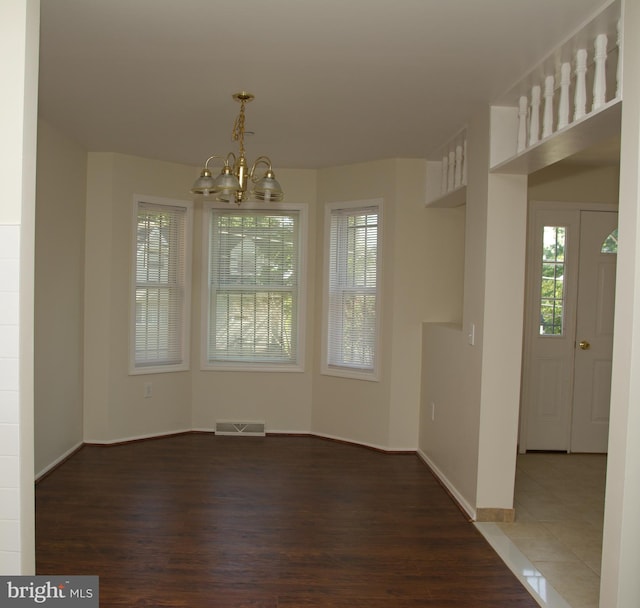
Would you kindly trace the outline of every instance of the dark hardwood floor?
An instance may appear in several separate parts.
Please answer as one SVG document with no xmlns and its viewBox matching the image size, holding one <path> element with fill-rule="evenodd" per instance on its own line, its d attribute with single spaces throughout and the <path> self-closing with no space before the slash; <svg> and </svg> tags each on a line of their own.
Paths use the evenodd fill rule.
<svg viewBox="0 0 640 608">
<path fill-rule="evenodd" d="M 110 447 L 86 446 L 36 486 L 36 554 L 38 574 L 73 574 L 100 575 L 100 607 L 281 608 L 314 607 L 359 608 L 459 607 L 469 608 L 538 607 L 533 599 L 456 506 L 416 455 L 388 455 L 365 448 L 308 437 L 232 438 L 203 434 L 189 434 Z"/>
</svg>

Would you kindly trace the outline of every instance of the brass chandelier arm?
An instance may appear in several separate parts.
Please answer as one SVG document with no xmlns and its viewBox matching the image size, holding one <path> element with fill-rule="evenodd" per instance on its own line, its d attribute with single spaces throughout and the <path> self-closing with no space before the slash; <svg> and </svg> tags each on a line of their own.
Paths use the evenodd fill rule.
<svg viewBox="0 0 640 608">
<path fill-rule="evenodd" d="M 259 178 L 254 177 L 255 172 L 260 164 L 267 166 L 267 171 L 272 172 L 272 164 L 270 159 L 266 156 L 259 156 L 254 162 L 249 173 L 249 178 L 255 183 Z"/>
</svg>

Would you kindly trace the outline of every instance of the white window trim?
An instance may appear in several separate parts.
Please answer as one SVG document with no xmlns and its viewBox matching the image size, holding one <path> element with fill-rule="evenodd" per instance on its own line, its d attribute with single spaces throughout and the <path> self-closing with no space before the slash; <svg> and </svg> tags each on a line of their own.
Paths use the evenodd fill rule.
<svg viewBox="0 0 640 608">
<path fill-rule="evenodd" d="M 383 199 L 370 199 L 354 201 L 326 203 L 325 208 L 323 278 L 323 313 L 321 367 L 321 374 L 331 376 L 370 381 L 380 381 L 381 375 L 382 329 L 382 262 L 384 221 L 383 214 Z M 330 275 L 331 225 L 331 213 L 335 210 L 366 208 L 368 207 L 377 207 L 379 219 L 377 241 L 376 290 L 376 353 L 373 371 L 363 371 L 353 367 L 341 367 L 328 364 L 329 303 Z"/>
<path fill-rule="evenodd" d="M 263 203 L 243 202 L 241 206 L 242 210 L 281 211 L 295 211 L 299 213 L 298 240 L 299 244 L 298 261 L 299 266 L 297 320 L 297 362 L 284 364 L 224 362 L 210 362 L 208 358 L 209 313 L 209 266 L 210 262 L 209 245 L 210 213 L 212 209 L 229 209 L 231 204 L 222 202 L 204 202 L 203 207 L 202 234 L 201 317 L 201 370 L 206 371 L 277 372 L 305 372 L 306 299 L 306 282 L 307 270 L 306 253 L 308 246 L 308 206 L 300 203 L 271 203 L 267 206 Z"/>
<path fill-rule="evenodd" d="M 186 371 L 190 369 L 190 336 L 191 330 L 190 317 L 191 313 L 192 265 L 193 202 L 154 196 L 133 194 L 133 203 L 130 264 L 130 291 L 129 302 L 130 314 L 129 375 L 139 375 Z M 182 208 L 186 209 L 185 234 L 185 257 L 184 312 L 182 322 L 182 328 L 184 339 L 183 343 L 182 362 L 178 364 L 137 367 L 135 359 L 136 315 L 135 300 L 136 288 L 136 264 L 137 234 L 136 230 L 139 204 L 144 203 Z"/>
</svg>

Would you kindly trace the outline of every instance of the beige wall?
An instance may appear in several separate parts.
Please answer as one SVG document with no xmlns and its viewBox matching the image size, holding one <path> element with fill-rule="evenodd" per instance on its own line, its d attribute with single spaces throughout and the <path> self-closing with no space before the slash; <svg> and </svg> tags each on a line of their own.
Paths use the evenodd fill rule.
<svg viewBox="0 0 640 608">
<path fill-rule="evenodd" d="M 200 370 L 201 328 L 200 315 L 202 258 L 199 254 L 202 240 L 201 213 L 197 212 L 194 235 L 194 269 L 192 359 L 193 381 L 192 386 L 193 428 L 212 431 L 217 420 L 253 421 L 265 421 L 267 432 L 310 432 L 311 425 L 313 351 L 314 347 L 315 295 L 316 285 L 314 260 L 316 225 L 316 172 L 311 170 L 280 170 L 276 173 L 280 182 L 286 190 L 286 202 L 303 204 L 307 207 L 308 237 L 303 274 L 306 285 L 306 296 L 302 311 L 304 318 L 303 328 L 305 332 L 305 364 L 303 372 L 276 372 L 272 373 Z"/>
<path fill-rule="evenodd" d="M 459 318 L 461 312 L 462 254 L 462 236 L 464 213 L 460 210 L 424 210 L 424 160 L 391 160 L 319 171 L 281 170 L 278 177 L 287 185 L 287 201 L 308 205 L 308 235 L 305 265 L 306 301 L 304 306 L 305 364 L 303 372 L 271 373 L 225 372 L 200 369 L 201 327 L 202 218 L 200 204 L 195 204 L 192 309 L 191 371 L 129 376 L 128 369 L 130 251 L 134 193 L 182 199 L 198 169 L 174 164 L 109 153 L 88 154 L 85 273 L 85 312 L 84 441 L 107 442 L 189 429 L 212 430 L 217 420 L 264 420 L 269 432 L 313 432 L 392 449 L 414 449 L 417 441 L 420 394 L 421 324 L 425 319 Z M 382 380 L 378 383 L 323 376 L 318 373 L 321 324 L 324 207 L 315 201 L 360 200 L 379 197 L 384 199 Z M 153 397 L 144 399 L 144 385 L 151 381 Z"/>
<path fill-rule="evenodd" d="M 605 203 L 618 203 L 619 175 L 619 166 L 591 166 L 556 164 L 530 175 L 528 181 L 528 199 L 534 201 L 540 200 L 547 201 Z"/>
<path fill-rule="evenodd" d="M 521 361 L 527 200 L 571 201 L 611 203 L 618 199 L 618 167 L 551 166 L 529 177 L 488 174 L 489 110 L 483 110 L 471 122 L 469 128 L 469 185 L 467 189 L 463 318 L 460 326 L 442 325 L 451 319 L 443 317 L 425 325 L 423 337 L 424 359 L 419 448 L 426 460 L 436 469 L 446 485 L 472 515 L 477 508 L 512 508 L 515 466 Z M 472 323 L 475 327 L 475 347 L 467 342 Z"/>
<path fill-rule="evenodd" d="M 84 252 L 87 151 L 44 122 L 38 121 L 38 168 L 36 188 L 35 295 L 35 356 L 34 360 L 35 382 L 35 470 L 37 476 L 83 442 L 83 352 Z"/>
<path fill-rule="evenodd" d="M 487 221 L 489 109 L 475 115 L 468 127 L 468 178 L 464 244 L 460 246 L 464 255 L 464 285 L 462 315 L 456 326 L 440 324 L 451 322 L 450 318 L 432 319 L 433 323 L 425 324 L 423 332 L 424 347 L 419 444 L 420 455 L 437 471 L 440 478 L 470 515 L 475 515 L 478 486 L 479 433 L 481 410 L 481 390 L 484 299 Z M 469 345 L 467 335 L 472 324 L 475 328 L 475 346 Z"/>
<path fill-rule="evenodd" d="M 462 258 L 462 215 L 459 210 L 425 210 L 425 161 L 395 159 L 322 170 L 318 179 L 318 241 L 316 257 L 316 275 L 322 278 L 324 259 L 324 207 L 326 203 L 383 199 L 382 284 L 382 340 L 380 378 L 377 382 L 336 377 L 320 374 L 320 360 L 315 364 L 313 415 L 312 431 L 318 434 L 351 440 L 387 449 L 416 449 L 420 398 L 421 352 L 421 323 L 426 319 L 458 317 L 460 313 Z M 319 315 L 316 325 L 316 343 L 321 344 L 322 319 Z M 322 294 L 318 291 L 317 308 L 322 311 Z M 318 347 L 316 357 L 322 356 Z"/>
<path fill-rule="evenodd" d="M 269 431 L 308 432 L 310 427 L 313 332 L 307 328 L 306 371 L 299 373 L 257 373 L 200 371 L 201 328 L 200 305 L 202 222 L 201 204 L 194 204 L 191 341 L 191 371 L 135 375 L 128 374 L 131 252 L 134 193 L 189 201 L 188 188 L 199 172 L 193 167 L 112 153 L 90 153 L 88 163 L 86 256 L 85 343 L 85 441 L 107 442 L 194 429 L 212 430 L 217 419 L 264 420 Z M 280 171 L 277 176 L 287 187 L 287 201 L 306 203 L 309 207 L 309 244 L 314 245 L 315 171 Z M 313 321 L 314 266 L 311 260 L 307 259 L 306 278 L 311 296 L 306 300 L 305 321 L 310 328 Z M 149 382 L 152 386 L 152 398 L 144 398 L 144 387 Z"/>
<path fill-rule="evenodd" d="M 85 278 L 85 332 L 84 439 L 88 442 L 106 442 L 191 429 L 191 374 L 184 372 L 129 376 L 128 371 L 129 352 L 131 252 L 133 233 L 133 195 L 139 194 L 186 200 L 188 187 L 194 178 L 194 168 L 186 166 L 112 153 L 88 153 Z M 153 397 L 144 399 L 144 385 L 147 381 L 152 383 Z"/>
</svg>

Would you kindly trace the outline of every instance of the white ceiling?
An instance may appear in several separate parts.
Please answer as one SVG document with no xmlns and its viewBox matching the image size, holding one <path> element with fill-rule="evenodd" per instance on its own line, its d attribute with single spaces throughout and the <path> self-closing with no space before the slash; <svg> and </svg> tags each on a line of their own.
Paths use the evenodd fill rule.
<svg viewBox="0 0 640 608">
<path fill-rule="evenodd" d="M 456 132 L 476 110 L 494 100 L 600 8 L 604 0 L 248 0 L 41 0 L 40 112 L 43 118 L 94 151 L 111 151 L 197 165 L 210 154 L 236 150 L 230 132 L 239 108 L 230 95 L 244 89 L 257 96 L 247 107 L 246 129 L 256 133 L 246 141 L 248 159 L 267 153 L 277 168 L 317 168 L 392 157 L 424 158 Z"/>
</svg>

